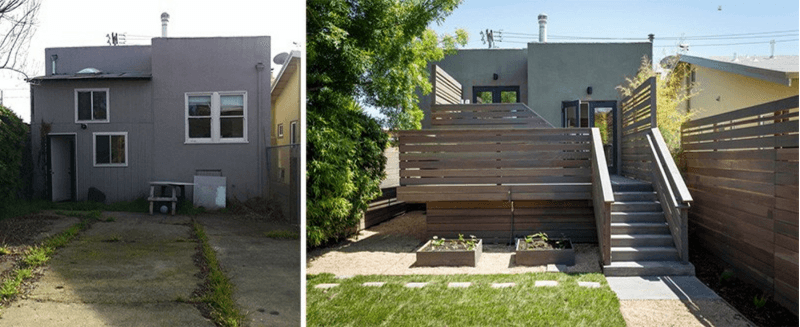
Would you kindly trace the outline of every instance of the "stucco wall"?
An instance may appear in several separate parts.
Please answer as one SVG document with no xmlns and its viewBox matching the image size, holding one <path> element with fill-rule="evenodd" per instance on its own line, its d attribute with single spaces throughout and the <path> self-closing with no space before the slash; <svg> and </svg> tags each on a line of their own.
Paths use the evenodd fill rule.
<svg viewBox="0 0 800 327">
<path fill-rule="evenodd" d="M 561 126 L 561 102 L 575 100 L 618 100 L 618 93 L 614 87 L 623 83 L 626 76 L 634 76 L 637 72 L 643 56 L 652 57 L 652 44 L 648 42 L 641 43 L 529 43 L 527 52 L 528 92 L 528 106 L 537 112 L 556 127 Z M 592 95 L 587 95 L 587 89 L 590 85 L 593 89 Z"/>
<path fill-rule="evenodd" d="M 35 106 L 32 119 L 32 152 L 35 165 L 34 178 L 34 191 L 37 196 L 46 197 L 47 186 L 45 175 L 47 153 L 41 153 L 42 137 L 41 132 L 42 122 L 50 125 L 51 133 L 75 133 L 77 145 L 76 159 L 77 163 L 76 175 L 77 197 L 79 201 L 87 200 L 88 188 L 96 187 L 106 195 L 107 201 L 112 202 L 134 199 L 145 194 L 151 177 L 152 129 L 151 87 L 148 80 L 95 80 L 93 81 L 44 81 L 39 85 L 35 85 L 33 98 Z M 94 132 L 128 132 L 128 167 L 94 167 L 93 158 L 93 136 Z M 75 122 L 74 90 L 79 88 L 109 88 L 108 107 L 109 123 L 87 123 L 85 129 Z"/>
<path fill-rule="evenodd" d="M 150 72 L 151 68 L 151 46 L 108 46 L 104 47 L 82 47 L 60 48 L 46 48 L 44 61 L 46 68 L 46 75 L 52 75 L 52 55 L 58 55 L 56 71 L 59 74 L 73 74 L 85 68 L 93 67 L 107 73 L 116 72 Z"/>
<path fill-rule="evenodd" d="M 459 49 L 456 54 L 447 56 L 443 60 L 433 63 L 438 65 L 461 84 L 463 89 L 462 99 L 472 100 L 472 90 L 474 86 L 520 86 L 520 102 L 527 103 L 529 91 L 526 87 L 528 80 L 527 68 L 526 63 L 528 59 L 526 49 Z M 424 128 L 431 128 L 430 121 L 430 114 L 431 94 L 420 97 L 419 105 L 425 114 L 422 124 Z M 493 80 L 493 74 L 498 74 L 498 80 Z"/>
<path fill-rule="evenodd" d="M 245 198 L 264 194 L 264 169 L 266 146 L 270 144 L 269 136 L 270 116 L 270 37 L 261 37 L 211 38 L 155 38 L 152 42 L 153 91 L 154 127 L 154 179 L 192 182 L 197 170 L 220 170 L 227 179 L 227 195 Z M 247 91 L 247 143 L 227 144 L 185 144 L 185 93 L 190 92 L 218 92 L 223 91 Z M 257 63 L 262 63 L 265 67 L 260 73 L 256 68 Z"/>
<path fill-rule="evenodd" d="M 689 110 L 694 113 L 692 118 L 696 119 L 715 115 L 726 112 L 749 107 L 755 105 L 798 95 L 798 79 L 792 79 L 792 86 L 777 84 L 759 79 L 694 65 L 695 71 L 695 81 L 699 84 L 695 90 L 699 93 L 688 102 Z"/>
</svg>

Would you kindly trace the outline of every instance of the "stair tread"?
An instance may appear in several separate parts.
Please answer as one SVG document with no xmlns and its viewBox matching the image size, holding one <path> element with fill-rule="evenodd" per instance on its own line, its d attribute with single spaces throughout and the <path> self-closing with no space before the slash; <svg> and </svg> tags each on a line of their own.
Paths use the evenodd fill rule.
<svg viewBox="0 0 800 327">
<path fill-rule="evenodd" d="M 633 268 L 640 267 L 644 268 L 663 267 L 689 267 L 692 263 L 682 263 L 681 261 L 673 260 L 646 261 L 637 260 L 639 261 L 612 261 L 610 265 L 604 265 L 605 268 Z"/>
<path fill-rule="evenodd" d="M 612 222 L 610 223 L 611 227 L 619 226 L 617 227 L 644 227 L 667 226 L 667 222 Z"/>
<path fill-rule="evenodd" d="M 632 247 L 628 246 L 618 247 L 613 247 L 612 245 L 611 250 L 613 252 L 617 251 L 640 252 L 655 252 L 662 251 L 677 252 L 677 249 L 675 247 L 655 246 L 640 246 Z"/>
<path fill-rule="evenodd" d="M 613 239 L 635 239 L 656 238 L 667 238 L 671 239 L 673 237 L 669 234 L 612 234 L 611 237 Z"/>
</svg>

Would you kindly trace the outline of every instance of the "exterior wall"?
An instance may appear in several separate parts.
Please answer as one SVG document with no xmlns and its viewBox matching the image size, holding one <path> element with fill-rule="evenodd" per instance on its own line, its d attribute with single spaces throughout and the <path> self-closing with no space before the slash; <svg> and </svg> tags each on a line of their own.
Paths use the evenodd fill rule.
<svg viewBox="0 0 800 327">
<path fill-rule="evenodd" d="M 74 74 L 83 69 L 91 67 L 98 69 L 103 72 L 151 72 L 151 46 L 108 46 L 104 47 L 83 47 L 61 48 L 49 48 L 45 50 L 45 56 L 46 76 L 52 75 L 52 68 L 51 55 L 58 55 L 56 71 L 58 75 L 65 74 Z"/>
<path fill-rule="evenodd" d="M 526 49 L 462 49 L 453 55 L 447 56 L 441 61 L 430 64 L 436 64 L 461 84 L 463 89 L 462 99 L 468 99 L 472 101 L 472 92 L 473 86 L 520 86 L 520 101 L 528 104 L 528 76 L 526 68 L 528 58 Z M 419 108 L 425 113 L 422 124 L 423 129 L 431 129 L 431 115 L 430 106 L 432 102 L 431 94 L 420 96 Z M 493 74 L 498 74 L 498 80 L 493 80 Z"/>
<path fill-rule="evenodd" d="M 637 72 L 643 56 L 652 57 L 652 44 L 648 42 L 641 43 L 529 43 L 527 51 L 527 64 L 528 84 L 527 105 L 556 127 L 561 127 L 561 102 L 577 100 L 618 100 L 618 93 L 615 87 L 623 83 L 625 77 L 634 76 Z M 593 95 L 587 95 L 587 89 L 590 85 L 593 89 Z"/>
<path fill-rule="evenodd" d="M 223 176 L 227 177 L 227 196 L 246 198 L 265 194 L 264 164 L 266 160 L 266 146 L 270 144 L 269 128 L 270 124 L 270 37 L 257 37 L 183 38 L 154 38 L 152 42 L 153 94 L 152 101 L 153 111 L 158 118 L 154 120 L 153 179 L 190 182 L 198 170 L 221 170 Z M 185 93 L 190 92 L 218 92 L 223 91 L 247 91 L 247 142 L 232 144 L 185 144 L 186 112 Z M 260 63 L 265 66 L 260 72 L 255 66 Z"/>
<path fill-rule="evenodd" d="M 288 78 L 288 84 L 286 88 L 282 90 L 281 94 L 277 97 L 271 99 L 274 119 L 271 130 L 272 140 L 272 145 L 286 145 L 291 144 L 291 132 L 290 125 L 292 121 L 298 121 L 298 139 L 301 126 L 300 117 L 300 70 L 298 66 L 290 76 L 282 76 L 281 78 Z M 278 124 L 283 124 L 284 133 L 282 137 L 278 137 L 277 128 Z"/>
<path fill-rule="evenodd" d="M 41 150 L 47 135 L 41 135 L 42 122 L 50 125 L 50 133 L 75 133 L 77 145 L 76 159 L 77 163 L 77 201 L 87 200 L 88 189 L 93 186 L 105 194 L 108 202 L 128 200 L 144 195 L 148 190 L 148 182 L 151 178 L 153 113 L 150 105 L 151 93 L 150 81 L 145 80 L 95 80 L 91 81 L 44 81 L 39 85 L 32 86 L 34 107 L 32 119 L 32 152 L 35 169 L 34 174 L 34 192 L 37 197 L 46 197 L 48 187 L 45 175 L 47 167 L 47 154 Z M 78 88 L 109 88 L 108 107 L 109 123 L 86 123 L 87 129 L 81 129 L 81 124 L 75 124 L 75 95 L 73 91 Z M 127 167 L 94 167 L 93 156 L 93 136 L 94 132 L 128 132 L 127 144 L 128 148 Z"/>
<path fill-rule="evenodd" d="M 703 118 L 734 110 L 748 107 L 781 99 L 798 94 L 798 79 L 792 79 L 792 86 L 778 84 L 754 78 L 695 65 L 695 80 L 698 84 L 698 94 L 689 100 L 689 111 L 695 113 L 693 119 Z M 684 110 L 687 105 L 683 105 Z"/>
</svg>

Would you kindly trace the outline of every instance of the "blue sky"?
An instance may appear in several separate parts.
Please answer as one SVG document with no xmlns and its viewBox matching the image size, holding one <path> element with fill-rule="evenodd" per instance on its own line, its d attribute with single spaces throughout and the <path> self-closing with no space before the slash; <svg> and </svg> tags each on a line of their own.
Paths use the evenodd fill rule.
<svg viewBox="0 0 800 327">
<path fill-rule="evenodd" d="M 504 41 L 496 45 L 501 48 L 524 48 L 525 43 L 511 43 L 535 40 L 535 36 L 512 38 L 510 33 L 538 34 L 538 13 L 548 14 L 548 35 L 614 38 L 640 38 L 643 42 L 651 32 L 655 35 L 654 54 L 656 58 L 662 57 L 665 50 L 667 55 L 673 53 L 677 40 L 658 39 L 670 37 L 742 34 L 781 31 L 791 31 L 779 34 L 784 36 L 752 38 L 759 35 L 740 36 L 736 39 L 685 40 L 691 45 L 688 54 L 698 56 L 731 55 L 736 52 L 740 55 L 769 55 L 769 40 L 795 40 L 790 42 L 776 42 L 775 55 L 798 55 L 798 1 L 674 1 L 670 0 L 654 1 L 635 1 L 631 0 L 607 1 L 502 1 L 465 0 L 445 21 L 441 26 L 434 25 L 430 26 L 439 33 L 451 33 L 457 28 L 464 28 L 469 32 L 470 40 L 467 48 L 484 48 L 479 32 L 488 29 L 504 31 Z M 768 42 L 759 44 L 720 46 L 704 46 L 710 44 L 746 43 L 744 42 Z M 577 41 L 549 37 L 548 42 L 573 42 Z M 603 42 L 603 40 L 591 40 L 587 42 Z"/>
<path fill-rule="evenodd" d="M 429 27 L 440 33 L 452 34 L 457 28 L 464 28 L 469 34 L 470 41 L 465 48 L 486 48 L 487 44 L 482 43 L 480 32 L 487 29 L 504 31 L 503 41 L 495 45 L 500 48 L 525 48 L 528 41 L 538 41 L 538 15 L 545 12 L 548 16 L 548 42 L 614 42 L 614 40 L 577 40 L 559 39 L 554 36 L 617 38 L 624 42 L 647 41 L 647 34 L 655 34 L 653 55 L 657 61 L 665 56 L 676 53 L 677 39 L 665 39 L 698 36 L 745 34 L 782 31 L 790 32 L 733 36 L 724 38 L 688 39 L 689 50 L 686 54 L 704 57 L 734 55 L 770 55 L 770 39 L 776 39 L 775 55 L 797 55 L 800 18 L 798 0 L 761 2 L 753 1 L 687 1 L 659 0 L 577 1 L 466 0 L 440 25 L 433 24 Z M 714 44 L 748 43 L 752 42 L 762 43 L 721 46 L 710 46 Z M 375 108 L 365 108 L 370 115 L 380 116 Z M 531 34 L 526 37 L 518 34 Z"/>
</svg>

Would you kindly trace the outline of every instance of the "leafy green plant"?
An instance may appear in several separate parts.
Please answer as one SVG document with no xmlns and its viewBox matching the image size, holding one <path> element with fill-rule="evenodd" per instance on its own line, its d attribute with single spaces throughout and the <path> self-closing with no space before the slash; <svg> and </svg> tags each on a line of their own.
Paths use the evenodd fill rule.
<svg viewBox="0 0 800 327">
<path fill-rule="evenodd" d="M 0 255 L 6 255 L 11 254 L 11 250 L 8 247 L 4 246 L 0 246 Z"/>
<path fill-rule="evenodd" d="M 437 236 L 433 236 L 433 242 L 432 240 L 431 244 L 436 247 L 442 246 L 445 242 L 445 238 L 440 238 Z"/>
<path fill-rule="evenodd" d="M 734 277 L 734 273 L 733 271 L 729 269 L 725 269 L 720 275 L 719 280 L 721 282 L 725 282 L 729 281 Z"/>
<path fill-rule="evenodd" d="M 753 303 L 756 308 L 759 309 L 765 306 L 767 302 L 767 296 L 765 295 L 760 296 L 760 297 L 756 295 L 753 299 Z"/>
</svg>

